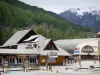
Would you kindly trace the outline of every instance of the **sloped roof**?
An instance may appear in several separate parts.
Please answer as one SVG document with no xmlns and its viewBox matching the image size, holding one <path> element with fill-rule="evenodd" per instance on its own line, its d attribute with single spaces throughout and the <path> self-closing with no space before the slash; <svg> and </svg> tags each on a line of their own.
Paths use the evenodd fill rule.
<svg viewBox="0 0 100 75">
<path fill-rule="evenodd" d="M 23 41 L 29 41 L 32 40 L 31 43 L 32 42 L 36 42 L 39 46 L 39 50 L 43 50 L 47 44 L 48 44 L 51 39 L 48 39 L 41 35 L 33 35 L 31 36 L 27 39 Z M 36 39 L 34 39 L 35 37 Z M 33 39 L 35 40 L 33 40 L 31 39 Z"/>
<path fill-rule="evenodd" d="M 96 35 L 95 37 L 98 38 L 100 38 L 100 30 Z"/>
<path fill-rule="evenodd" d="M 3 46 L 15 45 L 16 44 L 29 32 L 33 29 L 27 29 L 29 30 L 24 30 L 18 31 L 6 42 L 5 42 Z M 35 32 L 34 31 L 34 33 L 35 33 Z"/>
<path fill-rule="evenodd" d="M 57 54 L 57 56 L 71 56 L 68 52 L 58 46 L 57 45 L 58 50 L 48 50 L 42 51 L 44 50 L 40 51 L 40 55 L 43 55 L 44 56 L 51 52 L 56 52 Z"/>
<path fill-rule="evenodd" d="M 54 43 L 58 50 L 44 50 L 44 49 L 46 46 L 51 40 L 52 39 L 40 39 L 39 43 L 40 49 L 39 48 L 40 55 L 47 55 L 48 52 L 56 52 L 58 54 L 56 55 L 63 56 L 70 56 L 70 54 L 66 51 L 58 46 L 52 41 Z"/>
<path fill-rule="evenodd" d="M 37 39 L 38 39 L 37 45 L 38 43 L 39 48 L 38 48 L 40 55 L 47 55 L 47 53 L 52 51 L 55 52 L 60 56 L 60 55 L 63 56 L 70 56 L 70 54 L 66 51 L 63 49 L 59 47 L 52 41 L 54 43 L 58 50 L 44 50 L 44 49 L 51 40 L 52 39 L 48 39 L 41 35 L 34 35 L 32 36 L 25 40 L 28 40 L 26 41 L 33 39 L 33 38 L 38 37 Z M 35 38 L 34 42 L 36 40 Z"/>
<path fill-rule="evenodd" d="M 97 35 L 100 34 L 100 30 L 97 34 Z"/>
<path fill-rule="evenodd" d="M 58 55 L 63 56 L 71 56 L 68 52 L 58 46 L 57 47 L 59 51 Z"/>
<path fill-rule="evenodd" d="M 89 38 L 85 39 L 72 39 L 60 40 L 55 41 L 55 44 L 67 51 L 69 52 L 73 52 L 77 45 L 83 42 L 86 42 L 94 40 L 100 40 L 100 38 Z"/>
<path fill-rule="evenodd" d="M 45 38 L 44 36 L 41 35 L 33 35 L 28 38 L 29 38 L 24 40 L 24 41 L 31 41 L 32 39 L 35 39 L 35 40 L 32 41 L 35 41 L 37 39 L 38 42 L 40 38 L 40 40 L 46 40 L 47 38 Z M 37 38 L 35 39 L 35 38 Z"/>
</svg>

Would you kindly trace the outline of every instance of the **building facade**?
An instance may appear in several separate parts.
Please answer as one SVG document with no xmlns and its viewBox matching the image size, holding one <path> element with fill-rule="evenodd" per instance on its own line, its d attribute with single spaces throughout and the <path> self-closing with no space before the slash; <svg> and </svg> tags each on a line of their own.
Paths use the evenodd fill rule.
<svg viewBox="0 0 100 75">
<path fill-rule="evenodd" d="M 36 35 L 36 34 L 33 30 L 29 29 L 30 30 L 24 30 L 16 32 L 3 46 L 0 46 L 0 66 L 2 67 L 5 63 L 10 67 L 21 67 L 25 66 L 25 64 L 29 67 L 36 65 L 64 65 L 65 61 L 64 62 L 65 58 L 65 57 L 69 57 L 70 55 L 70 54 L 61 48 L 56 45 L 55 44 L 51 39 L 48 39 L 44 37 L 41 35 Z"/>
<path fill-rule="evenodd" d="M 76 66 L 78 68 L 89 68 L 89 66 L 99 67 L 100 65 L 100 47 L 99 49 L 100 45 L 100 38 L 89 38 L 85 39 L 73 39 L 69 40 L 71 39 L 67 40 L 58 40 L 54 42 L 60 47 L 64 49 L 68 52 L 73 55 L 74 59 L 73 60 L 74 64 L 73 62 L 74 66 Z"/>
<path fill-rule="evenodd" d="M 76 50 L 74 50 L 74 55 L 76 58 L 76 62 L 75 62 L 77 65 L 77 67 L 85 68 L 89 68 L 89 66 L 99 67 L 100 65 L 100 61 L 99 48 L 98 50 L 99 44 L 99 40 L 94 40 L 92 41 L 84 42 L 80 44 L 79 43 L 76 47 Z"/>
</svg>

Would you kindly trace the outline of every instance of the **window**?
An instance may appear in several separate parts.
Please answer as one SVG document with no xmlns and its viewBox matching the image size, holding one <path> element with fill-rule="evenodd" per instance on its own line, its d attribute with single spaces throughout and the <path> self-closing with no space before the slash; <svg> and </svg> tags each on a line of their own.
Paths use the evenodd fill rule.
<svg viewBox="0 0 100 75">
<path fill-rule="evenodd" d="M 18 64 L 23 63 L 23 59 L 21 58 L 17 58 L 17 63 L 20 63 Z"/>
<path fill-rule="evenodd" d="M 49 45 L 45 48 L 48 50 L 52 50 L 52 46 Z"/>
<path fill-rule="evenodd" d="M 10 66 L 14 66 L 15 62 L 15 58 L 9 58 L 8 62 Z"/>
<path fill-rule="evenodd" d="M 49 58 L 48 62 L 56 62 L 56 58 Z"/>
<path fill-rule="evenodd" d="M 31 65 L 32 64 L 35 64 L 36 62 L 36 57 L 30 57 L 29 61 Z"/>
<path fill-rule="evenodd" d="M 94 60 L 94 55 L 82 55 L 81 58 L 83 60 Z"/>
<path fill-rule="evenodd" d="M 15 58 L 10 58 L 10 63 L 15 63 Z"/>
<path fill-rule="evenodd" d="M 44 49 L 45 50 L 58 50 L 54 43 L 51 41 L 50 41 Z"/>
<path fill-rule="evenodd" d="M 45 49 L 43 50 L 57 50 L 57 48 L 52 45 L 47 45 Z"/>
<path fill-rule="evenodd" d="M 87 46 L 83 47 L 84 48 L 80 51 L 83 53 L 93 53 L 94 51 L 92 47 L 90 46 Z"/>
</svg>

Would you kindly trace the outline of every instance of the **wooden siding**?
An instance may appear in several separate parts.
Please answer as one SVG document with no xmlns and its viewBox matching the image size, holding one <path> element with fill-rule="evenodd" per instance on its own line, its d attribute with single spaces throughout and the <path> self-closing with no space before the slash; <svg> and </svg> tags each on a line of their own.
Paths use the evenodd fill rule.
<svg viewBox="0 0 100 75">
<path fill-rule="evenodd" d="M 50 63 L 49 61 L 48 65 L 63 65 L 64 57 L 65 56 L 59 56 L 56 60 L 56 62 L 52 62 Z M 47 56 L 40 56 L 39 61 L 40 65 L 45 65 L 47 61 Z M 45 62 L 42 61 L 45 60 Z"/>
</svg>

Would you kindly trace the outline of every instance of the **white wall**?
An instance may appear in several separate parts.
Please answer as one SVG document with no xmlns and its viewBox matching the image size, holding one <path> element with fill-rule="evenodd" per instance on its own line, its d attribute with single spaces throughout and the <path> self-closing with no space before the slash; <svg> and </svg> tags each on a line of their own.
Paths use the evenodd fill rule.
<svg viewBox="0 0 100 75">
<path fill-rule="evenodd" d="M 81 51 L 83 47 L 88 45 L 92 47 L 94 50 L 94 54 L 97 55 L 99 54 L 97 54 L 98 48 L 98 40 L 94 40 L 92 41 L 84 42 L 80 44 L 79 44 L 75 47 L 80 49 L 80 54 L 84 54 L 85 53 L 81 53 Z M 95 67 L 100 66 L 99 60 L 81 60 L 81 67 L 85 68 L 89 68 L 90 65 L 94 65 Z M 76 64 L 78 65 L 80 64 Z M 80 66 L 78 66 L 78 67 L 79 67 Z"/>
<path fill-rule="evenodd" d="M 84 42 L 80 44 L 79 44 L 75 47 L 80 49 L 80 51 L 81 51 L 83 47 L 88 45 L 92 47 L 94 50 L 95 53 L 98 49 L 98 40 L 94 40 L 92 41 Z"/>
<path fill-rule="evenodd" d="M 27 49 L 26 48 L 28 44 L 32 44 L 33 50 L 34 48 L 33 43 L 22 43 L 20 44 L 19 44 L 17 49 L 21 49 L 19 50 L 23 49 Z M 35 49 L 36 49 L 36 48 L 35 47 Z"/>
<path fill-rule="evenodd" d="M 88 66 L 94 65 L 96 67 L 100 66 L 99 65 L 99 61 L 98 60 L 94 61 L 96 60 L 82 60 L 81 63 L 81 67 L 86 68 L 90 67 Z"/>
</svg>

